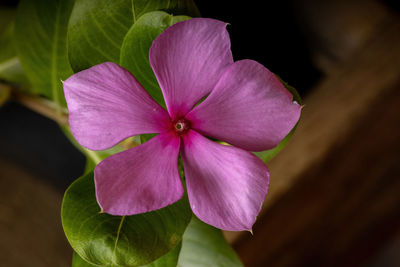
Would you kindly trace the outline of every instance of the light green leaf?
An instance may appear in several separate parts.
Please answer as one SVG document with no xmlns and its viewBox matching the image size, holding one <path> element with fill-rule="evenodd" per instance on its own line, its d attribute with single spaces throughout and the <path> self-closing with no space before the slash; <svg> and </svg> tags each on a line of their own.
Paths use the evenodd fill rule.
<svg viewBox="0 0 400 267">
<path fill-rule="evenodd" d="M 15 29 L 15 38 L 17 51 L 22 67 L 29 79 L 32 85 L 31 93 L 45 96 L 66 107 L 61 80 L 68 78 L 72 73 L 68 60 L 66 38 L 68 21 L 74 2 L 73 0 L 22 0 L 18 8 Z"/>
<path fill-rule="evenodd" d="M 62 205 L 62 222 L 65 234 L 73 249 L 86 261 L 94 265 L 115 266 L 138 266 L 148 264 L 159 258 L 174 248 L 181 242 L 182 236 L 191 218 L 191 211 L 186 197 L 174 204 L 156 211 L 130 216 L 113 216 L 101 212 L 96 200 L 93 173 L 89 173 L 75 181 L 66 191 Z"/>
<path fill-rule="evenodd" d="M 193 216 L 192 220 L 184 233 L 181 252 L 179 257 L 178 266 L 185 267 L 211 266 L 216 267 L 234 267 L 243 266 L 235 252 L 228 244 L 220 230 L 202 222 L 194 216 Z"/>
<path fill-rule="evenodd" d="M 138 19 L 125 36 L 121 49 L 121 56 L 120 65 L 128 69 L 148 92 L 158 103 L 165 107 L 165 104 L 161 90 L 158 84 L 149 62 L 149 50 L 155 38 L 168 27 L 180 21 L 190 19 L 190 17 L 184 16 L 173 16 L 167 13 L 160 11 L 156 11 L 147 13 Z"/>
<path fill-rule="evenodd" d="M 104 0 L 76 0 L 69 24 L 68 40 L 69 46 L 69 57 L 72 67 L 75 72 L 85 69 L 97 64 L 108 61 L 119 63 L 120 49 L 125 35 L 133 24 L 143 15 L 148 12 L 158 10 L 165 10 L 173 14 L 185 14 L 195 16 L 200 15 L 193 1 L 193 0 Z"/>
<path fill-rule="evenodd" d="M 294 127 L 284 139 L 275 147 L 269 150 L 257 152 L 253 153 L 258 156 L 260 158 L 265 162 L 269 161 L 273 158 L 287 145 L 294 133 L 297 127 L 298 123 L 294 126 Z M 295 101 L 299 104 L 302 105 L 302 100 L 299 94 L 295 88 L 289 85 L 278 76 L 276 74 L 276 76 L 282 83 L 285 87 L 293 96 L 293 101 Z"/>
</svg>

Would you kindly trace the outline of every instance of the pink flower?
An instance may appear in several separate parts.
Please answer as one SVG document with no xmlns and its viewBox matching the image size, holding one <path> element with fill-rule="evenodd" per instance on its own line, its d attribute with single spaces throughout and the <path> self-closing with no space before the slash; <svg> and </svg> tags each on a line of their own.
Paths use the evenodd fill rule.
<svg viewBox="0 0 400 267">
<path fill-rule="evenodd" d="M 178 157 L 181 152 L 190 205 L 195 215 L 206 223 L 225 230 L 251 230 L 268 190 L 269 172 L 263 162 L 249 151 L 262 151 L 275 147 L 295 125 L 300 115 L 300 106 L 292 100 L 292 96 L 272 73 L 257 62 L 249 60 L 233 61 L 228 33 L 224 22 L 211 19 L 197 18 L 175 24 L 159 35 L 153 43 L 149 53 L 150 63 L 164 95 L 167 111 L 157 104 L 127 70 L 113 63 L 103 63 L 73 75 L 63 83 L 68 106 L 71 131 L 81 145 L 92 150 L 103 150 L 111 147 L 127 137 L 149 133 L 160 133 L 142 145 L 111 156 L 101 162 L 95 169 L 95 180 L 97 201 L 104 212 L 114 215 L 130 215 L 157 210 L 178 201 L 185 193 L 178 171 Z M 224 145 L 211 141 L 208 137 L 227 142 L 233 146 Z M 207 98 L 197 106 L 195 105 L 208 94 Z"/>
</svg>

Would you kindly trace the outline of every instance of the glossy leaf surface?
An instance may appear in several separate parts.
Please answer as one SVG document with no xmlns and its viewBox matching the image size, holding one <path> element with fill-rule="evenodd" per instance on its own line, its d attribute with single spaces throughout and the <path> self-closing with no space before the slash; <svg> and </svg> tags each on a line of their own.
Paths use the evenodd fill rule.
<svg viewBox="0 0 400 267">
<path fill-rule="evenodd" d="M 121 54 L 120 65 L 129 70 L 153 98 L 160 104 L 165 107 L 165 104 L 162 93 L 152 69 L 151 69 L 149 61 L 149 50 L 155 38 L 168 27 L 180 21 L 190 19 L 190 17 L 184 16 L 173 16 L 167 13 L 159 11 L 147 13 L 138 19 L 136 23 L 131 28 L 126 35 L 121 48 Z"/>
<path fill-rule="evenodd" d="M 160 258 L 149 264 L 141 266 L 142 267 L 176 267 L 177 265 L 180 249 L 181 251 L 181 243 L 176 246 L 176 247 L 166 254 Z M 89 263 L 84 260 L 75 252 L 73 254 L 72 267 L 94 267 L 97 265 L 93 265 Z"/>
<path fill-rule="evenodd" d="M 165 255 L 153 262 L 147 265 L 141 267 L 173 267 L 177 266 L 180 252 L 181 251 L 182 243 L 180 243 L 172 250 Z"/>
<path fill-rule="evenodd" d="M 73 267 L 93 267 L 97 265 L 93 265 L 89 263 L 84 260 L 75 252 L 73 253 L 72 266 Z"/>
<path fill-rule="evenodd" d="M 85 69 L 97 64 L 108 61 L 119 63 L 120 49 L 125 35 L 133 24 L 145 13 L 157 10 L 164 10 L 172 14 L 185 14 L 195 16 L 200 15 L 193 1 L 194 0 L 173 0 L 169 1 L 159 0 L 76 0 L 69 24 L 69 32 L 68 36 L 69 48 L 69 56 L 72 67 L 75 72 Z"/>
<path fill-rule="evenodd" d="M 66 105 L 63 93 L 61 81 L 64 80 L 72 74 L 67 55 L 67 45 L 66 41 L 68 20 L 74 3 L 74 0 L 22 0 L 18 8 L 15 29 L 15 37 L 17 52 L 22 66 L 32 85 L 31 93 L 36 94 L 43 95 L 61 105 Z"/>
<path fill-rule="evenodd" d="M 193 216 L 192 220 L 187 228 L 183 237 L 182 247 L 178 262 L 178 266 L 191 267 L 204 266 L 227 267 L 238 267 L 243 265 L 234 251 L 226 241 L 221 231 L 209 225 L 204 223 L 194 216 Z"/>
<path fill-rule="evenodd" d="M 191 210 L 185 197 L 176 203 L 165 208 L 152 212 L 129 216 L 112 216 L 101 212 L 96 200 L 95 194 L 93 173 L 89 173 L 75 181 L 66 192 L 64 198 L 62 206 L 62 221 L 65 234 L 73 249 L 86 261 L 94 265 L 117 266 L 138 266 L 148 264 L 159 258 L 176 247 L 180 242 L 185 229 L 191 218 Z"/>
</svg>

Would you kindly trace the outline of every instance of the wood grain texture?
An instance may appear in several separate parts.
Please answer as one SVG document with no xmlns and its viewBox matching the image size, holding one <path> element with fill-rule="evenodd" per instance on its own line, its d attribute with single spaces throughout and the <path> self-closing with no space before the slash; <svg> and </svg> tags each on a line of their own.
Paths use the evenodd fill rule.
<svg viewBox="0 0 400 267">
<path fill-rule="evenodd" d="M 387 15 L 385 21 L 379 24 L 385 26 L 375 30 L 373 35 L 350 57 L 335 67 L 316 87 L 304 100 L 305 105 L 299 125 L 292 139 L 282 152 L 268 164 L 271 172 L 271 182 L 269 191 L 260 217 L 283 195 L 301 180 L 304 172 L 320 163 L 337 143 L 342 142 L 347 139 L 349 134 L 353 129 L 356 122 L 364 117 L 370 106 L 396 82 L 400 74 L 400 17 Z M 226 232 L 227 239 L 231 242 L 235 242 L 244 233 Z"/>
<path fill-rule="evenodd" d="M 308 266 L 361 266 L 372 256 L 394 235 L 400 231 L 400 158 L 398 154 L 400 150 L 400 117 L 397 112 L 400 105 L 400 82 L 381 97 L 380 101 L 370 106 L 370 110 L 362 120 L 357 123 L 347 140 L 336 145 L 322 161 L 304 173 L 300 182 L 295 185 L 271 207 L 254 228 L 255 235 L 251 237 L 247 236 L 237 242 L 235 246 L 247 266 Z"/>
<path fill-rule="evenodd" d="M 228 234 L 228 238 L 233 241 L 246 266 L 360 266 L 382 247 L 400 228 L 400 158 L 397 153 L 400 149 L 400 117 L 398 113 L 400 102 L 400 34 L 400 22 L 398 17 L 387 15 L 379 25 L 379 29 L 375 29 L 374 34 L 346 60 L 337 65 L 306 99 L 301 122 L 292 140 L 282 153 L 269 164 L 272 180 L 263 211 L 253 230 L 254 236 L 247 234 Z"/>
</svg>

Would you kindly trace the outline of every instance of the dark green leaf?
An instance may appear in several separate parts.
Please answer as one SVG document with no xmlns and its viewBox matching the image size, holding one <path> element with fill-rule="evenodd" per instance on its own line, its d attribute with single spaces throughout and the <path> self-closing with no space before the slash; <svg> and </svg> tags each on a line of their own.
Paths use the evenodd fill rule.
<svg viewBox="0 0 400 267">
<path fill-rule="evenodd" d="M 69 56 L 72 67 L 75 72 L 82 70 L 103 62 L 108 61 L 119 63 L 120 49 L 125 35 L 133 24 L 143 15 L 148 12 L 158 10 L 166 10 L 171 13 L 176 14 L 185 14 L 195 16 L 199 14 L 193 0 L 104 0 L 76 0 L 69 24 L 68 42 L 69 44 Z"/>
<path fill-rule="evenodd" d="M 28 81 L 22 70 L 16 51 L 14 40 L 14 23 L 15 19 L 16 9 L 1 7 L 0 10 L 0 80 L 21 85 L 24 87 L 28 87 L 29 85 Z"/>
<path fill-rule="evenodd" d="M 243 266 L 235 252 L 228 244 L 220 230 L 202 222 L 194 216 L 193 216 L 192 220 L 184 233 L 181 252 L 179 257 L 178 266 L 191 267 L 203 266 L 224 267 L 230 267 Z"/>
<path fill-rule="evenodd" d="M 101 212 L 96 200 L 95 194 L 93 173 L 89 173 L 75 181 L 68 189 L 65 194 L 62 206 L 62 221 L 65 234 L 73 249 L 85 260 L 94 265 L 117 266 L 135 266 L 148 264 L 159 258 L 174 248 L 180 243 L 184 231 L 191 218 L 191 211 L 186 197 L 174 204 L 162 209 L 152 212 L 130 216 L 112 216 Z"/>
<path fill-rule="evenodd" d="M 16 10 L 16 8 L 14 8 L 3 6 L 0 5 L 0 36 L 2 35 L 4 31 L 10 24 L 14 22 L 15 18 Z"/>
<path fill-rule="evenodd" d="M 156 11 L 145 14 L 141 17 L 137 21 L 131 28 L 125 37 L 121 49 L 121 56 L 120 65 L 128 69 L 148 92 L 158 103 L 165 107 L 163 96 L 154 74 L 149 63 L 149 50 L 153 41 L 160 33 L 173 24 L 191 18 L 186 16 L 173 16 L 161 11 Z"/>
<path fill-rule="evenodd" d="M 68 60 L 66 38 L 68 21 L 74 2 L 73 0 L 22 0 L 18 8 L 15 29 L 15 36 L 17 51 L 22 66 L 32 85 L 32 93 L 43 95 L 62 105 L 66 105 L 63 93 L 61 80 L 68 78 L 72 73 Z"/>
<path fill-rule="evenodd" d="M 24 74 L 20 64 L 20 62 L 17 56 L 13 37 L 14 35 L 14 23 L 12 22 L 2 30 L 0 37 L 0 79 L 12 83 L 19 84 L 25 87 L 29 87 L 29 82 Z"/>
<path fill-rule="evenodd" d="M 0 52 L 1 50 L 0 57 L 0 63 L 7 62 L 7 61 L 16 57 L 16 52 L 13 40 L 14 23 L 12 22 L 2 29 L 2 33 L 0 35 Z M 2 69 L 1 64 L 0 66 L 0 74 Z"/>
</svg>

